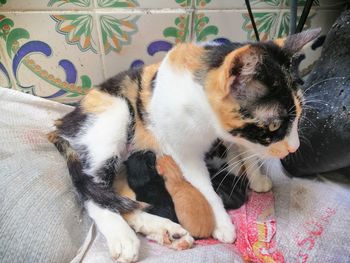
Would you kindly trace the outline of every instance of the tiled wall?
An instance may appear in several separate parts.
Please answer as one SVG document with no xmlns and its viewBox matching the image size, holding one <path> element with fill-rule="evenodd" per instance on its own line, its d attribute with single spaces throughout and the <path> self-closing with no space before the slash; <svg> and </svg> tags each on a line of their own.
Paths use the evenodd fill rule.
<svg viewBox="0 0 350 263">
<path fill-rule="evenodd" d="M 120 71 L 144 63 L 158 62 L 174 43 L 184 41 L 204 41 L 222 38 L 237 41 L 254 40 L 251 24 L 243 0 L 0 0 L 0 86 L 11 88 L 66 103 L 77 101 L 88 89 Z M 251 0 L 261 39 L 270 39 L 286 35 L 289 31 L 289 0 Z M 307 27 L 322 27 L 325 33 L 327 31 L 347 1 L 325 0 L 316 0 L 307 22 Z M 306 0 L 299 0 L 300 11 Z"/>
</svg>

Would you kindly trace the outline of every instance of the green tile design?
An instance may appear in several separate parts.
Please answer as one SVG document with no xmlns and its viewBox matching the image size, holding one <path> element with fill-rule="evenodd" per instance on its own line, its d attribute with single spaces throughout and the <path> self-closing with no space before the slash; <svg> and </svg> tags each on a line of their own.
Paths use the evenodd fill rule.
<svg viewBox="0 0 350 263">
<path fill-rule="evenodd" d="M 192 0 L 175 0 L 177 4 L 178 4 L 182 7 L 187 8 L 185 7 L 190 7 L 191 5 Z"/>
<path fill-rule="evenodd" d="M 262 3 L 265 3 L 273 7 L 278 7 L 280 4 L 282 0 L 255 0 L 251 1 L 251 3 L 252 7 L 254 5 L 258 5 Z"/>
<path fill-rule="evenodd" d="M 7 0 L 0 0 L 0 7 L 6 4 Z"/>
<path fill-rule="evenodd" d="M 267 40 L 273 38 L 274 34 L 273 30 L 277 23 L 278 19 L 278 13 L 276 12 L 253 12 L 253 13 L 255 20 L 256 25 L 259 33 L 260 39 L 261 41 Z M 247 39 L 252 40 L 256 40 L 254 32 L 249 15 L 246 13 L 242 14 L 242 15 L 244 19 L 244 23 L 243 24 L 242 29 L 247 32 Z"/>
<path fill-rule="evenodd" d="M 97 3 L 99 7 L 106 8 L 131 8 L 139 6 L 137 0 L 98 0 Z"/>
<path fill-rule="evenodd" d="M 214 25 L 208 25 L 210 21 L 209 22 L 209 18 L 204 14 L 199 14 L 201 13 L 194 15 L 194 27 L 195 39 L 197 42 L 206 41 L 208 36 L 211 35 L 218 35 L 219 31 L 218 27 Z"/>
<path fill-rule="evenodd" d="M 278 32 L 276 37 L 284 37 L 288 35 L 290 31 L 290 13 L 288 12 L 286 12 L 282 14 L 280 25 Z M 315 13 L 310 13 L 308 17 L 304 26 L 304 29 L 307 29 L 311 27 L 311 20 L 315 17 L 316 13 L 314 12 Z M 299 20 L 299 15 L 297 20 Z"/>
<path fill-rule="evenodd" d="M 80 15 L 76 14 L 68 14 L 64 15 L 52 15 L 51 17 L 56 23 L 56 31 L 61 34 L 65 35 L 66 42 L 72 45 L 77 45 L 79 49 L 83 52 L 90 50 L 95 53 L 97 53 L 97 47 L 96 40 L 93 39 L 92 35 L 93 23 L 93 19 L 92 15 L 88 14 L 84 14 Z"/>
<path fill-rule="evenodd" d="M 123 46 L 131 44 L 131 40 L 132 40 L 131 36 L 138 32 L 136 21 L 138 20 L 140 16 L 127 16 L 123 18 L 117 18 L 112 16 L 106 15 L 101 15 L 100 18 L 101 30 L 104 52 L 107 55 L 110 51 L 120 52 Z"/>
<path fill-rule="evenodd" d="M 53 6 L 58 7 L 59 7 L 66 4 L 72 4 L 81 7 L 90 7 L 91 5 L 91 1 L 93 0 L 50 0 L 48 4 L 49 7 Z"/>
<path fill-rule="evenodd" d="M 196 6 L 198 7 L 202 7 L 203 8 L 204 7 L 212 1 L 210 0 L 196 0 Z"/>
<path fill-rule="evenodd" d="M 163 36 L 166 37 L 172 37 L 175 39 L 175 43 L 183 42 L 187 40 L 189 32 L 190 22 L 190 16 L 188 15 L 181 15 L 175 19 L 175 27 L 168 27 L 163 30 Z"/>
<path fill-rule="evenodd" d="M 298 6 L 303 7 L 305 5 L 306 1 L 307 0 L 298 0 L 297 2 Z M 320 0 L 314 0 L 313 2 L 313 6 L 320 6 Z M 284 0 L 284 4 L 287 6 L 290 6 L 290 0 Z"/>
</svg>

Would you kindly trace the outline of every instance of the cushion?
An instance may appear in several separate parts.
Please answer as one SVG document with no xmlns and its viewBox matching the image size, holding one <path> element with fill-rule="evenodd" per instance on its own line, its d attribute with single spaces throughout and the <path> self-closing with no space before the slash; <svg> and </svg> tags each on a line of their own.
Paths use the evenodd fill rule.
<svg viewBox="0 0 350 263">
<path fill-rule="evenodd" d="M 76 199 L 73 187 L 69 177 L 65 162 L 53 145 L 47 141 L 46 134 L 52 127 L 53 120 L 70 111 L 71 107 L 8 89 L 0 88 L 0 223 L 0 248 L 1 262 L 68 262 L 73 259 L 84 240 L 91 222 L 88 217 L 82 210 Z"/>
</svg>

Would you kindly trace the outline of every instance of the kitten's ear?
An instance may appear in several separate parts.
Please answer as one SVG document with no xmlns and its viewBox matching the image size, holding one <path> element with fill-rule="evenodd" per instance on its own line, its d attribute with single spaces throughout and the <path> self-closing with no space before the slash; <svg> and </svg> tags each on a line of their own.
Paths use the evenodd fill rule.
<svg viewBox="0 0 350 263">
<path fill-rule="evenodd" d="M 307 30 L 297 34 L 290 35 L 285 38 L 280 38 L 273 41 L 276 44 L 284 49 L 285 49 L 291 52 L 291 53 L 295 53 L 299 51 L 308 43 L 316 39 L 319 35 L 321 31 L 321 28 L 317 28 L 315 29 Z"/>
</svg>

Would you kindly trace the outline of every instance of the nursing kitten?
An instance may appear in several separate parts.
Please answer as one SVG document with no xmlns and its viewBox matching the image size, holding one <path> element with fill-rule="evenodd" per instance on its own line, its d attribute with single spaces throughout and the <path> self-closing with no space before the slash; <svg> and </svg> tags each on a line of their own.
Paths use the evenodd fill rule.
<svg viewBox="0 0 350 263">
<path fill-rule="evenodd" d="M 158 173 L 156 169 L 156 157 L 154 153 L 149 151 L 142 151 L 131 154 L 125 162 L 128 186 L 135 194 L 136 200 L 150 204 L 146 212 L 170 219 L 174 222 L 178 222 L 172 197 L 165 188 L 165 184 L 163 179 Z M 236 209 L 243 205 L 247 198 L 247 179 L 243 172 L 236 175 L 231 171 L 226 161 L 229 157 L 228 150 L 221 141 L 217 141 L 206 155 L 205 159 L 211 179 L 212 184 L 215 191 L 219 195 L 223 202 L 225 209 Z M 197 217 L 205 218 L 208 216 L 205 212 L 197 210 Z M 182 200 L 193 207 L 196 207 L 196 202 L 190 202 Z M 190 225 L 190 229 L 198 227 L 198 222 L 194 222 L 194 226 Z M 205 228 L 200 225 L 199 228 Z"/>
<path fill-rule="evenodd" d="M 299 81 L 293 59 L 295 55 L 304 45 L 318 36 L 320 30 L 316 29 L 269 42 L 195 45 L 188 43 L 179 44 L 169 51 L 161 63 L 123 72 L 101 84 L 99 88 L 92 89 L 72 112 L 56 122 L 56 131 L 50 134 L 50 139 L 67 159 L 67 164 L 74 184 L 81 197 L 90 216 L 106 239 L 112 256 L 121 262 L 133 262 L 138 258 L 139 241 L 134 231 L 144 233 L 148 238 L 177 249 L 190 247 L 194 239 L 179 225 L 169 220 L 141 211 L 137 202 L 114 193 L 112 183 L 119 166 L 134 151 L 151 150 L 158 156 L 165 154 L 172 156 L 181 169 L 183 175 L 187 181 L 204 195 L 212 208 L 216 224 L 212 236 L 222 242 L 231 243 L 235 240 L 235 229 L 220 199 L 212 187 L 209 174 L 204 158 L 205 154 L 217 138 L 243 146 L 255 152 L 262 158 L 276 157 L 283 158 L 290 152 L 295 152 L 299 144 L 297 128 L 302 106 L 302 96 L 297 85 Z M 248 169 L 248 179 L 252 177 Z M 120 213 L 127 214 L 124 218 Z"/>
<path fill-rule="evenodd" d="M 165 186 L 171 197 L 174 203 L 174 208 L 180 224 L 194 237 L 199 238 L 207 238 L 211 236 L 215 227 L 215 221 L 212 210 L 208 202 L 200 192 L 184 179 L 180 169 L 171 157 L 167 156 L 158 158 L 156 167 L 159 174 L 164 178 Z"/>
</svg>

